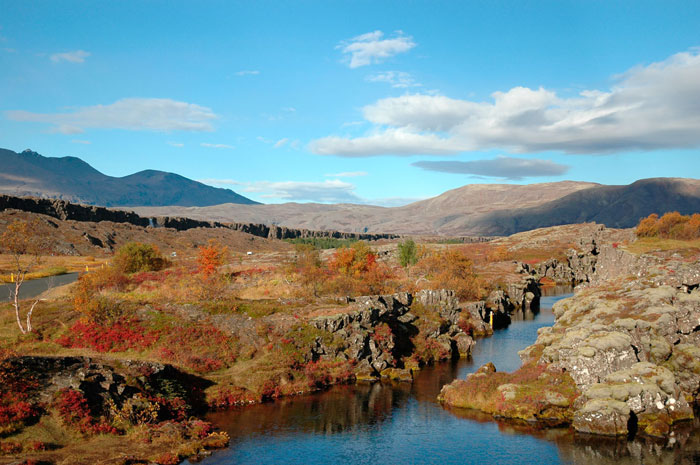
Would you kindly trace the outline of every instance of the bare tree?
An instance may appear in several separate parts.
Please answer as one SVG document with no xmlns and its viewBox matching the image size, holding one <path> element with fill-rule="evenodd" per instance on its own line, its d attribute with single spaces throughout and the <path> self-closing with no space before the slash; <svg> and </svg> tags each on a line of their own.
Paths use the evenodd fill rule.
<svg viewBox="0 0 700 465">
<path fill-rule="evenodd" d="M 42 252 L 47 249 L 45 239 L 37 232 L 38 221 L 28 222 L 21 220 L 14 220 L 0 237 L 0 251 L 7 253 L 12 256 L 12 272 L 14 283 L 14 289 L 10 288 L 10 297 L 14 307 L 18 326 L 23 334 L 31 332 L 32 328 L 31 320 L 33 312 L 40 299 L 35 300 L 31 305 L 26 315 L 26 326 L 22 324 L 20 293 L 21 288 L 25 281 L 27 275 L 39 265 Z"/>
</svg>

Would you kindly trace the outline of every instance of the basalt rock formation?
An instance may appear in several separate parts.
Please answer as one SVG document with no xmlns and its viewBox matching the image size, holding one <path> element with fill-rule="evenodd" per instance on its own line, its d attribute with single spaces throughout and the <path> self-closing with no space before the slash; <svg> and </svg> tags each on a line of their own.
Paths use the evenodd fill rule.
<svg viewBox="0 0 700 465">
<path fill-rule="evenodd" d="M 295 229 L 273 225 L 246 223 L 224 223 L 208 221 L 203 221 L 179 217 L 143 217 L 129 211 L 117 210 L 88 205 L 75 204 L 64 200 L 49 199 L 32 197 L 17 197 L 6 195 L 0 195 L 0 211 L 12 209 L 47 215 L 62 220 L 71 220 L 85 222 L 96 222 L 107 221 L 117 223 L 125 223 L 145 227 L 157 227 L 170 228 L 180 231 L 198 228 L 225 228 L 250 234 L 254 236 L 273 239 L 318 238 L 335 238 L 342 239 L 373 240 L 399 238 L 392 234 L 349 233 L 336 231 L 315 231 L 304 229 Z"/>
<path fill-rule="evenodd" d="M 545 420 L 548 412 L 557 411 L 557 423 L 569 423 L 577 432 L 611 436 L 642 434 L 654 437 L 670 437 L 676 424 L 694 418 L 693 407 L 700 403 L 700 257 L 696 248 L 678 251 L 633 254 L 617 244 L 586 241 L 592 245 L 585 254 L 577 252 L 564 267 L 549 261 L 534 269 L 523 266 L 523 272 L 533 276 L 564 276 L 582 284 L 576 288 L 574 297 L 557 302 L 553 309 L 557 322 L 551 327 L 540 329 L 535 343 L 520 353 L 524 366 L 514 374 L 476 374 L 464 381 L 457 381 L 443 388 L 441 399 L 449 405 L 475 407 L 501 416 L 527 419 L 533 421 Z M 498 386 L 493 395 L 472 401 L 466 397 L 469 390 L 480 383 L 480 377 L 498 375 L 504 380 L 518 380 Z M 556 395 L 546 395 L 541 379 L 552 379 L 547 383 Z M 566 270 L 561 274 L 547 274 L 553 270 Z"/>
</svg>

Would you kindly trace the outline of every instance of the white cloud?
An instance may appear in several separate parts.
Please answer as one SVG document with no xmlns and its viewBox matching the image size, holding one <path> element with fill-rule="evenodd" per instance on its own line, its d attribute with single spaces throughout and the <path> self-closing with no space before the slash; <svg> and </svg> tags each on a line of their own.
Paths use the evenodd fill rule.
<svg viewBox="0 0 700 465">
<path fill-rule="evenodd" d="M 324 174 L 325 177 L 359 177 L 368 175 L 368 173 L 364 171 L 356 171 L 354 172 L 342 172 L 338 173 Z"/>
<path fill-rule="evenodd" d="M 82 50 L 77 50 L 73 51 L 59 53 L 55 53 L 50 55 L 50 61 L 57 63 L 63 62 L 78 63 L 83 63 L 87 57 L 91 55 L 90 53 Z"/>
<path fill-rule="evenodd" d="M 234 149 L 235 147 L 230 145 L 224 144 L 205 143 L 201 143 L 200 146 L 208 148 L 223 149 Z"/>
<path fill-rule="evenodd" d="M 346 60 L 350 68 L 355 68 L 381 62 L 388 58 L 400 53 L 404 53 L 417 46 L 410 36 L 405 36 L 401 31 L 397 31 L 394 37 L 385 39 L 382 31 L 377 30 L 373 32 L 367 33 L 342 42 L 336 47 L 342 51 L 346 56 Z"/>
<path fill-rule="evenodd" d="M 504 92 L 493 92 L 491 102 L 479 102 L 422 94 L 383 99 L 364 108 L 364 118 L 375 126 L 367 135 L 354 138 L 331 136 L 311 142 L 311 149 L 318 154 L 353 157 L 392 154 L 396 155 L 441 154 L 498 148 L 524 153 L 552 150 L 573 153 L 591 154 L 667 148 L 687 148 L 700 146 L 700 50 L 675 54 L 664 61 L 634 68 L 615 78 L 615 85 L 608 91 L 586 90 L 574 97 L 560 97 L 553 90 L 516 87 Z"/>
<path fill-rule="evenodd" d="M 460 174 L 470 174 L 479 176 L 505 178 L 511 180 L 518 180 L 531 177 L 558 176 L 565 174 L 569 170 L 569 166 L 542 159 L 528 159 L 499 156 L 494 159 L 466 161 L 421 161 L 412 163 L 411 165 L 430 171 Z"/>
<path fill-rule="evenodd" d="M 416 82 L 410 73 L 398 71 L 386 71 L 367 76 L 366 80 L 370 82 L 382 82 L 390 84 L 393 88 L 400 88 L 419 87 L 422 85 Z"/>
<path fill-rule="evenodd" d="M 237 72 L 234 74 L 238 76 L 255 75 L 259 75 L 261 71 L 257 70 L 242 70 Z"/>
<path fill-rule="evenodd" d="M 125 98 L 108 105 L 98 105 L 79 108 L 70 113 L 58 113 L 44 114 L 18 110 L 6 112 L 7 117 L 12 120 L 19 121 L 49 123 L 53 125 L 52 130 L 58 132 L 66 134 L 75 134 L 80 133 L 89 128 L 157 131 L 212 131 L 212 127 L 210 121 L 218 117 L 211 109 L 199 105 L 176 101 L 169 99 L 147 98 Z"/>
<path fill-rule="evenodd" d="M 283 138 L 281 139 L 280 139 L 274 143 L 273 148 L 280 148 L 282 147 L 289 142 L 289 139 L 287 138 Z"/>
<path fill-rule="evenodd" d="M 450 138 L 444 138 L 434 134 L 417 133 L 403 128 L 393 128 L 374 133 L 363 137 L 353 138 L 346 138 L 331 136 L 314 141 L 309 145 L 312 152 L 322 155 L 337 155 L 347 157 L 362 157 L 389 154 L 406 156 L 420 154 L 445 155 L 461 151 L 467 148 Z"/>
<path fill-rule="evenodd" d="M 207 178 L 203 179 L 200 179 L 196 181 L 208 185 L 218 186 L 225 185 L 223 186 L 234 185 L 244 185 L 244 183 L 237 181 L 229 179 L 220 179 Z"/>
<path fill-rule="evenodd" d="M 355 186 L 349 183 L 343 182 L 339 180 L 327 180 L 322 182 L 306 182 L 290 181 L 276 182 L 262 181 L 251 183 L 242 191 L 252 193 L 261 193 L 260 198 L 270 198 L 291 201 L 308 201 L 338 203 L 357 203 L 363 201 L 354 192 Z"/>
<path fill-rule="evenodd" d="M 285 107 L 281 109 L 285 112 L 291 113 L 296 112 L 296 108 L 294 107 Z"/>
<path fill-rule="evenodd" d="M 87 140 L 84 140 L 74 139 L 70 141 L 73 143 L 87 145 L 91 144 L 91 141 Z"/>
<path fill-rule="evenodd" d="M 166 143 L 171 146 L 179 148 L 184 147 L 184 143 L 181 143 L 169 141 Z"/>
</svg>

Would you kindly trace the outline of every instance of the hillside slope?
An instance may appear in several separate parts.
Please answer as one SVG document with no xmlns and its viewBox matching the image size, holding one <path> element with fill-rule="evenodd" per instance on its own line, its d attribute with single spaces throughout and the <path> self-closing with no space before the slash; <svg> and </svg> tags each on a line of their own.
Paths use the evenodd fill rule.
<svg viewBox="0 0 700 465">
<path fill-rule="evenodd" d="M 74 202 L 105 206 L 161 206 L 165 205 L 184 206 L 206 206 L 227 203 L 254 204 L 255 202 L 228 189 L 211 187 L 176 174 L 161 171 L 147 170 L 123 177 L 112 177 L 99 172 L 87 163 L 76 157 L 45 157 L 28 149 L 20 153 L 0 148 L 0 193 L 18 196 L 33 196 L 63 199 Z"/>
</svg>

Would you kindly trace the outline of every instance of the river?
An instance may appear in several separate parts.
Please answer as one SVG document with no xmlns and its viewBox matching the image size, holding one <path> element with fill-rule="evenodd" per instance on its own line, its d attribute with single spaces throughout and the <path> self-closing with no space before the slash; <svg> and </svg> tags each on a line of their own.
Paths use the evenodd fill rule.
<svg viewBox="0 0 700 465">
<path fill-rule="evenodd" d="M 569 428 L 541 429 L 527 425 L 495 421 L 489 416 L 471 411 L 449 411 L 435 401 L 442 386 L 456 378 L 462 378 L 490 360 L 501 371 L 513 371 L 521 365 L 517 352 L 536 341 L 538 327 L 553 325 L 554 318 L 551 308 L 554 302 L 572 294 L 543 297 L 539 313 L 519 316 L 507 329 L 497 331 L 492 337 L 478 340 L 471 359 L 439 364 L 421 371 L 412 384 L 383 384 L 336 386 L 326 392 L 210 414 L 208 419 L 231 436 L 230 447 L 198 463 L 205 465 L 259 464 L 441 464 L 567 464 L 606 463 L 618 465 L 636 463 L 700 463 L 700 439 L 694 434 L 687 439 L 687 450 L 676 447 L 668 450 L 657 444 L 576 437 Z"/>
<path fill-rule="evenodd" d="M 22 285 L 19 293 L 21 299 L 27 299 L 35 297 L 41 294 L 49 289 L 71 283 L 78 279 L 79 273 L 76 272 L 25 281 Z M 11 291 L 14 291 L 14 283 L 0 284 L 0 302 L 8 302 L 12 300 L 12 296 Z"/>
</svg>

